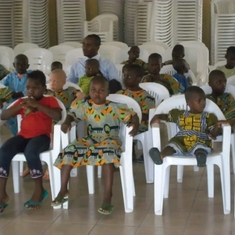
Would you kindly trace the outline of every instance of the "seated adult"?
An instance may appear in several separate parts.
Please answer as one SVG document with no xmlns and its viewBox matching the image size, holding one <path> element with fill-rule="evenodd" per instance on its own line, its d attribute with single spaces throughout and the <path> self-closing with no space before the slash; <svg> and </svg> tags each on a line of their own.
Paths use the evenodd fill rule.
<svg viewBox="0 0 235 235">
<path fill-rule="evenodd" d="M 69 76 L 67 77 L 67 81 L 69 81 L 78 84 L 79 79 L 86 73 L 85 70 L 85 65 L 87 60 L 90 59 L 95 59 L 99 61 L 100 69 L 100 70 L 104 77 L 108 79 L 110 81 L 114 79 L 120 82 L 118 72 L 114 64 L 109 60 L 100 56 L 98 53 L 99 48 L 101 44 L 101 40 L 99 36 L 94 34 L 93 34 L 86 36 L 83 42 L 83 53 L 85 57 L 78 60 L 71 68 Z"/>
</svg>

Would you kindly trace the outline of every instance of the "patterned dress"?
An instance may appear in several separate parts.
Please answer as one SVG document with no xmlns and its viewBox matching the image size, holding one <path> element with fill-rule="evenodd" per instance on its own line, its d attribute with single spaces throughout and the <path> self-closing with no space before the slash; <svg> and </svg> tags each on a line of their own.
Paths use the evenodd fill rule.
<svg viewBox="0 0 235 235">
<path fill-rule="evenodd" d="M 0 99 L 3 99 L 7 101 L 5 102 L 9 102 L 9 101 L 12 97 L 12 90 L 10 88 L 6 87 L 2 88 L 0 88 Z"/>
<path fill-rule="evenodd" d="M 76 98 L 76 94 L 77 92 L 76 88 L 72 87 L 68 87 L 68 88 L 60 92 L 56 92 L 49 89 L 47 89 L 45 93 L 46 95 L 50 95 L 55 97 L 59 99 L 64 105 L 67 111 L 68 111 L 72 103 Z"/>
<path fill-rule="evenodd" d="M 6 76 L 6 75 L 10 73 L 11 72 L 7 70 L 4 66 L 0 64 L 0 80 Z"/>
<path fill-rule="evenodd" d="M 156 81 L 158 80 L 153 80 L 153 77 L 149 74 L 145 76 L 144 76 L 142 80 L 143 84 L 145 82 L 155 82 L 160 84 L 166 87 L 171 95 L 173 95 L 181 93 L 184 91 L 184 88 L 182 84 L 181 84 L 174 78 L 168 74 L 162 74 L 160 75 L 162 79 L 163 80 Z M 169 87 L 170 85 L 170 89 Z"/>
<path fill-rule="evenodd" d="M 68 114 L 72 116 L 76 120 L 85 120 L 87 123 L 88 135 L 83 138 L 80 138 L 74 141 L 64 149 L 59 155 L 54 164 L 56 167 L 60 168 L 64 165 L 69 165 L 74 167 L 78 167 L 84 165 L 95 165 L 97 166 L 112 163 L 117 167 L 120 165 L 120 158 L 122 150 L 121 147 L 121 140 L 119 136 L 120 124 L 122 122 L 127 123 L 135 113 L 124 104 L 120 104 L 108 101 L 108 99 L 104 105 L 96 105 L 91 99 L 87 100 L 85 99 L 81 101 L 74 102 Z"/>
<path fill-rule="evenodd" d="M 148 72 L 148 64 L 143 61 L 140 59 L 136 59 L 135 62 L 132 63 L 132 64 L 141 66 L 143 69 L 145 74 L 149 73 Z M 124 61 L 120 64 L 125 64 L 123 65 L 129 64 L 129 60 L 125 61 Z"/>
<path fill-rule="evenodd" d="M 136 100 L 140 106 L 141 108 L 142 114 L 144 114 L 148 115 L 149 113 L 149 109 L 155 108 L 155 100 L 149 93 L 144 90 L 134 91 L 128 90 L 130 89 L 124 89 L 126 90 L 121 90 L 116 93 L 121 94 L 122 94 L 130 97 Z M 144 121 L 143 119 L 139 127 L 139 132 L 137 133 L 141 133 L 144 132 L 148 130 L 148 120 Z"/>
<path fill-rule="evenodd" d="M 199 114 L 193 114 L 188 111 L 182 110 L 174 109 L 169 112 L 168 121 L 176 123 L 180 131 L 168 142 L 167 146 L 173 147 L 177 154 L 193 156 L 195 151 L 200 148 L 206 150 L 210 154 L 212 146 L 212 142 L 208 135 L 214 129 L 215 125 L 218 121 L 216 116 L 212 113 L 203 112 Z"/>
<path fill-rule="evenodd" d="M 213 101 L 213 102 L 217 104 L 217 105 L 220 109 L 224 115 L 227 120 L 234 118 L 235 118 L 235 101 L 233 97 L 230 93 L 224 93 L 215 100 L 214 97 L 210 94 L 211 95 L 206 95 L 206 99 L 207 98 Z"/>
</svg>

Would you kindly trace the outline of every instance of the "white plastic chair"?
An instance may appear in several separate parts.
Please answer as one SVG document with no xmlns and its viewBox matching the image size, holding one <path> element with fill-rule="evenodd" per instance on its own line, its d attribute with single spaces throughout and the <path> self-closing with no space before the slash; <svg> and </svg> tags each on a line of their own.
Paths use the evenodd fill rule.
<svg viewBox="0 0 235 235">
<path fill-rule="evenodd" d="M 14 48 L 15 55 L 22 54 L 27 50 L 30 49 L 38 48 L 40 47 L 36 44 L 32 43 L 19 43 L 21 44 L 17 44 Z"/>
<path fill-rule="evenodd" d="M 122 74 L 122 70 L 124 65 L 122 64 L 115 64 L 115 66 L 118 72 L 120 82 L 121 81 L 123 80 Z"/>
<path fill-rule="evenodd" d="M 102 45 L 112 45 L 118 47 L 122 49 L 127 49 L 128 47 L 129 46 L 125 43 L 118 41 L 110 41 L 108 42 L 103 42 Z"/>
<path fill-rule="evenodd" d="M 164 55 L 166 50 L 163 46 L 154 44 L 143 44 L 137 47 L 141 48 L 139 49 L 141 50 L 139 51 L 144 50 L 148 51 L 149 55 L 153 53 L 157 53 L 161 55 L 162 56 Z"/>
<path fill-rule="evenodd" d="M 60 170 L 53 166 L 53 164 L 60 151 L 60 138 L 57 137 L 60 136 L 60 132 L 61 122 L 62 124 L 66 117 L 66 111 L 64 106 L 62 102 L 57 99 L 56 99 L 62 110 L 61 113 L 62 114 L 61 119 L 55 126 L 54 124 L 53 138 L 53 142 L 51 147 L 50 150 L 44 152 L 40 154 L 41 161 L 46 162 L 48 166 L 48 168 L 50 179 L 50 183 L 52 199 L 53 201 L 56 195 L 55 190 L 55 186 L 56 182 L 54 176 L 54 172 Z M 23 153 L 22 153 L 15 155 L 15 156 L 12 161 L 13 184 L 15 193 L 20 193 L 20 185 L 19 178 L 20 180 L 19 167 L 19 162 L 21 162 L 26 161 L 25 157 Z M 20 130 L 20 124 L 22 119 L 20 115 L 18 115 L 17 118 L 18 130 Z M 12 106 L 15 102 L 13 102 L 8 108 Z"/>
<path fill-rule="evenodd" d="M 0 46 L 0 53 L 3 54 L 4 54 L 9 57 L 9 58 L 12 64 L 14 62 L 15 54 L 13 49 L 9 47 L 5 46 Z"/>
<path fill-rule="evenodd" d="M 148 63 L 148 58 L 150 54 L 153 54 L 148 52 L 150 51 L 148 51 L 144 49 L 140 49 L 140 54 L 139 59 L 143 60 L 144 62 Z"/>
<path fill-rule="evenodd" d="M 230 85 L 235 86 L 235 75 L 233 76 L 232 76 L 228 78 L 227 79 L 227 85 Z"/>
<path fill-rule="evenodd" d="M 36 69 L 42 70 L 45 74 L 50 74 L 51 64 L 53 61 L 53 55 L 49 50 L 42 48 L 33 48 L 35 49 L 31 49 L 24 51 L 23 55 L 24 54 L 28 57 L 29 63 L 29 69 L 35 70 Z"/>
<path fill-rule="evenodd" d="M 230 178 L 230 164 L 229 160 L 230 150 L 230 143 L 231 129 L 230 125 L 225 124 L 227 125 L 223 125 L 223 141 L 222 152 L 210 154 L 207 158 L 207 171 L 208 193 L 209 198 L 214 198 L 214 190 L 213 186 L 214 182 L 214 165 L 218 166 L 220 170 L 221 183 L 223 204 L 223 210 L 224 214 L 229 214 L 231 209 L 231 205 L 230 198 L 231 200 Z M 154 179 L 154 211 L 156 215 L 162 215 L 163 205 L 163 199 L 168 198 L 169 190 L 170 166 L 173 165 L 182 166 L 197 165 L 196 158 L 179 156 L 168 156 L 163 159 L 163 165 L 155 165 L 154 170 L 155 174 Z M 169 113 L 170 110 L 176 108 L 186 110 L 186 104 L 184 95 L 179 95 L 170 98 L 159 105 L 153 113 L 151 109 L 150 120 L 156 114 Z M 152 133 L 152 137 L 153 145 L 161 150 L 161 139 L 159 125 L 155 124 L 151 127 Z M 224 116 L 218 107 L 215 103 L 207 99 L 205 111 L 213 113 L 217 116 L 219 120 L 224 119 Z M 176 125 L 172 131 L 176 130 Z"/>
<path fill-rule="evenodd" d="M 163 47 L 165 50 L 169 48 L 169 46 L 165 43 L 161 41 L 150 41 L 152 42 L 148 42 L 141 44 L 144 45 L 155 45 Z"/>
<path fill-rule="evenodd" d="M 3 54 L 0 52 L 0 64 L 4 66 L 6 69 L 10 70 L 12 67 L 12 62 L 11 62 L 9 57 L 7 55 Z"/>
<path fill-rule="evenodd" d="M 68 41 L 66 42 L 61 43 L 58 45 L 65 45 L 75 48 L 82 48 L 82 44 L 78 42 L 74 41 Z"/>
<path fill-rule="evenodd" d="M 50 47 L 48 50 L 52 52 L 53 56 L 53 61 L 58 61 L 62 63 L 62 64 L 66 64 L 65 63 L 66 54 L 70 51 L 74 49 L 75 48 L 67 45 L 58 45 L 56 46 Z"/>
<path fill-rule="evenodd" d="M 133 139 L 129 134 L 130 130 L 132 129 L 123 124 L 121 124 L 120 135 L 122 142 L 123 154 L 122 152 L 121 157 L 120 164 L 121 162 L 120 170 L 120 174 L 123 194 L 124 208 L 126 213 L 129 213 L 133 211 L 134 203 L 133 204 L 134 189 L 133 180 L 129 180 L 134 178 L 133 177 L 132 156 L 132 151 Z M 88 188 L 89 194 L 94 194 L 94 166 L 86 166 L 87 174 Z M 54 179 L 56 179 L 56 185 L 55 183 L 56 188 L 55 190 L 56 194 L 59 192 L 61 184 L 61 180 L 60 173 L 56 172 L 55 171 Z M 69 143 L 69 137 L 67 132 L 67 134 L 61 133 L 62 141 L 62 148 L 65 148 Z M 67 202 L 63 204 L 63 209 L 68 209 L 68 202 Z M 54 207 L 54 209 L 57 209 L 61 207 L 59 207 Z"/>
<path fill-rule="evenodd" d="M 83 52 L 82 48 L 76 48 L 78 49 L 69 50 L 71 51 L 67 52 L 65 60 L 65 65 L 67 66 L 71 66 L 80 59 L 85 57 L 83 53 Z"/>
</svg>

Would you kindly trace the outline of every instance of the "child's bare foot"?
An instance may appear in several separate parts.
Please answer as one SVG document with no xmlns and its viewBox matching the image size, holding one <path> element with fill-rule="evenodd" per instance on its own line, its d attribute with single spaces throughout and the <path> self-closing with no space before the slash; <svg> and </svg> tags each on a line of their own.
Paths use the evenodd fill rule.
<svg viewBox="0 0 235 235">
<path fill-rule="evenodd" d="M 30 174 L 30 169 L 28 167 L 23 171 L 22 175 L 22 179 L 23 178 Z"/>
<path fill-rule="evenodd" d="M 43 180 L 47 180 L 46 181 L 50 180 L 49 173 L 48 169 L 47 169 L 44 174 L 43 179 Z"/>
</svg>

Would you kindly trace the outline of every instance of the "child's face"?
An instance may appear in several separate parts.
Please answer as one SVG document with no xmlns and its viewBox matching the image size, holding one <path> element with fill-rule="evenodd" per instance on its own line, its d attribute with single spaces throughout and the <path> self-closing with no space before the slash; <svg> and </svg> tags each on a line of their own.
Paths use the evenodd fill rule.
<svg viewBox="0 0 235 235">
<path fill-rule="evenodd" d="M 16 58 L 13 64 L 13 65 L 15 69 L 18 74 L 25 74 L 29 66 L 29 65 L 27 60 L 18 58 L 18 59 Z"/>
<path fill-rule="evenodd" d="M 35 100 L 39 100 L 43 95 L 45 91 L 46 87 L 47 86 L 44 86 L 40 83 L 33 80 L 29 78 L 28 77 L 26 84 L 27 97 L 28 96 L 34 98 Z"/>
<path fill-rule="evenodd" d="M 107 84 L 104 83 L 106 82 L 100 83 L 102 82 L 91 82 L 90 84 L 89 95 L 92 101 L 93 99 L 94 103 L 100 105 L 105 103 L 106 99 L 106 98 L 108 95 L 108 89 Z"/>
<path fill-rule="evenodd" d="M 183 59 L 185 55 L 184 52 L 185 51 L 180 51 L 182 52 L 176 52 L 172 54 L 172 59 L 174 60 Z"/>
<path fill-rule="evenodd" d="M 205 108 L 206 104 L 206 101 L 205 94 L 200 94 L 201 93 L 197 94 L 192 94 L 192 96 L 187 102 L 187 104 L 190 108 L 190 112 L 195 113 L 202 113 Z"/>
<path fill-rule="evenodd" d="M 129 51 L 128 53 L 129 57 L 129 59 L 134 61 L 138 58 L 139 58 L 140 51 L 138 47 L 132 47 Z"/>
<path fill-rule="evenodd" d="M 227 65 L 231 66 L 229 67 L 234 67 L 235 65 L 235 55 L 231 53 L 230 53 L 225 56 L 225 57 L 227 61 Z"/>
<path fill-rule="evenodd" d="M 58 92 L 63 90 L 63 86 L 65 85 L 66 81 L 66 79 L 62 74 L 58 73 L 51 73 L 50 75 L 50 79 L 49 81 L 50 87 L 52 91 Z"/>
<path fill-rule="evenodd" d="M 213 93 L 214 93 L 218 95 L 222 95 L 224 92 L 226 88 L 226 86 L 227 80 L 225 76 L 215 76 L 214 79 L 213 77 L 209 83 L 210 87 L 211 86 Z"/>
<path fill-rule="evenodd" d="M 148 62 L 148 70 L 151 75 L 159 75 L 160 71 L 162 67 L 162 61 L 159 57 L 159 59 L 154 58 L 150 58 Z"/>
<path fill-rule="evenodd" d="M 141 80 L 141 77 L 138 77 L 135 72 L 128 70 L 130 69 L 124 69 L 123 72 L 123 83 L 126 88 L 133 88 L 138 86 Z"/>
<path fill-rule="evenodd" d="M 90 63 L 86 63 L 85 68 L 86 75 L 89 77 L 94 76 L 99 73 L 99 67 L 97 65 Z"/>
</svg>

